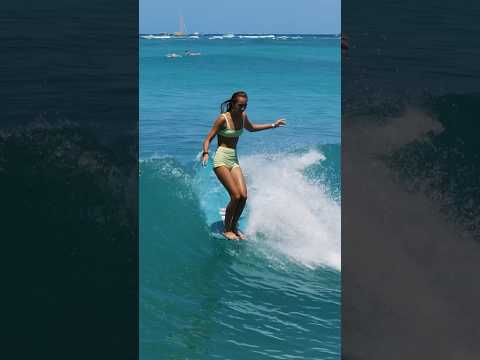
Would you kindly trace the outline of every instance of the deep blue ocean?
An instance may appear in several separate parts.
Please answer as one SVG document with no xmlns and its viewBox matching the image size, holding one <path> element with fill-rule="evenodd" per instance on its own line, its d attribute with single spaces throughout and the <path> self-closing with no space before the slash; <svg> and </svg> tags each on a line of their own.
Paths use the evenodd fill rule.
<svg viewBox="0 0 480 360">
<path fill-rule="evenodd" d="M 206 35 L 196 38 L 140 37 L 140 359 L 340 359 L 340 222 L 340 40 L 334 36 L 294 35 L 267 37 L 216 37 Z M 220 111 L 219 106 L 236 90 L 244 90 L 249 94 L 248 115 L 253 123 L 270 123 L 279 118 L 286 118 L 288 126 L 255 133 L 244 132 L 237 149 L 248 188 L 248 201 L 240 224 L 249 237 L 246 242 L 232 242 L 211 238 L 209 226 L 220 220 L 219 209 L 228 203 L 227 193 L 214 175 L 211 162 L 204 168 L 197 162 L 203 140 Z M 187 49 L 200 56 L 165 57 L 173 52 L 182 56 Z M 215 138 L 210 147 L 213 156 L 216 146 Z"/>
</svg>

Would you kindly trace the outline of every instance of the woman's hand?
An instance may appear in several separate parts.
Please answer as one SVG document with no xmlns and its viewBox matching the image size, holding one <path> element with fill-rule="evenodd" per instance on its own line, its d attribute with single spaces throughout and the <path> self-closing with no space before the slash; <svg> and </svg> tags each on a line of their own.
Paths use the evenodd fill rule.
<svg viewBox="0 0 480 360">
<path fill-rule="evenodd" d="M 280 119 L 276 120 L 273 124 L 275 128 L 278 127 L 285 126 L 286 124 L 286 120 L 282 118 L 283 119 Z"/>
<path fill-rule="evenodd" d="M 206 166 L 208 162 L 209 154 L 207 153 L 205 153 L 201 158 L 202 165 L 205 166 Z"/>
</svg>

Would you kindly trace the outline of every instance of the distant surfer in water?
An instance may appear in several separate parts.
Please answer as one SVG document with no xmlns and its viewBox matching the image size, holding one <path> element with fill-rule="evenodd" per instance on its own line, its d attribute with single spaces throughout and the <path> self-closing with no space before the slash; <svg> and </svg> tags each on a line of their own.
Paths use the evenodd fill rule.
<svg viewBox="0 0 480 360">
<path fill-rule="evenodd" d="M 218 146 L 213 161 L 213 167 L 216 175 L 228 192 L 230 196 L 230 201 L 226 209 L 223 235 L 230 240 L 236 240 L 245 239 L 245 235 L 238 230 L 237 224 L 245 206 L 247 198 L 247 190 L 244 178 L 237 157 L 236 146 L 244 128 L 251 132 L 277 128 L 286 125 L 285 119 L 279 119 L 272 123 L 268 124 L 255 124 L 251 123 L 245 111 L 247 106 L 248 97 L 246 92 L 238 91 L 233 94 L 230 99 L 222 103 L 220 107 L 221 114 L 217 117 L 211 129 L 203 143 L 203 151 L 201 159 L 203 166 L 207 164 L 209 157 L 208 151 L 210 143 L 215 136 L 218 135 Z"/>
</svg>

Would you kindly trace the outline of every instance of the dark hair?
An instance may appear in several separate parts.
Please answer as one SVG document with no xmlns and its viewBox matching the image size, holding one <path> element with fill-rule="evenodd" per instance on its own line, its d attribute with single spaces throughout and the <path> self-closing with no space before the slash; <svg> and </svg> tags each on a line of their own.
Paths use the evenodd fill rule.
<svg viewBox="0 0 480 360">
<path fill-rule="evenodd" d="M 244 97 L 248 100 L 248 96 L 246 92 L 242 91 L 238 91 L 234 93 L 233 93 L 230 99 L 225 101 L 221 104 L 220 109 L 221 113 L 223 113 L 231 110 L 233 103 L 235 103 L 236 102 L 238 97 Z"/>
</svg>

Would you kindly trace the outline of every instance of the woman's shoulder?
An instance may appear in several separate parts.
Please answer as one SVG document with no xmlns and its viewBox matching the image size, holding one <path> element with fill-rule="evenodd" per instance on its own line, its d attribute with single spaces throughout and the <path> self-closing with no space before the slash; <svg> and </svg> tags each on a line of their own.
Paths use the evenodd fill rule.
<svg viewBox="0 0 480 360">
<path fill-rule="evenodd" d="M 226 123 L 227 122 L 225 113 L 222 113 L 218 115 L 215 121 L 221 125 L 225 125 Z"/>
</svg>

